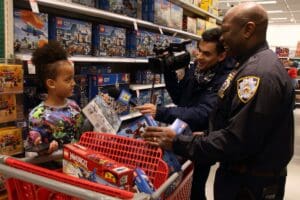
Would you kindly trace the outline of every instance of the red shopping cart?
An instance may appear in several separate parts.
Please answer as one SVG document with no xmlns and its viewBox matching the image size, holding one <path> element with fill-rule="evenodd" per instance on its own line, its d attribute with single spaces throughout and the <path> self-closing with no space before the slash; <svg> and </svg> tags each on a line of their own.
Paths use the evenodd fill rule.
<svg viewBox="0 0 300 200">
<path fill-rule="evenodd" d="M 85 199 L 148 199 L 157 199 L 163 197 L 163 194 L 167 187 L 179 176 L 177 172 L 167 179 L 168 172 L 168 168 L 166 164 L 162 159 L 162 153 L 161 149 L 147 145 L 144 141 L 127 138 L 114 135 L 91 132 L 87 132 L 82 135 L 79 144 L 91 149 L 99 152 L 119 162 L 127 165 L 131 167 L 141 167 L 147 174 L 157 190 L 151 195 L 140 193 L 135 193 L 95 183 L 89 181 L 66 175 L 58 171 L 49 170 L 24 161 L 6 156 L 2 156 L 2 164 L 0 164 L 0 172 L 6 176 L 6 187 L 8 191 L 8 195 L 11 200 L 19 199 L 23 200 L 54 199 L 66 200 Z M 178 187 L 168 199 L 178 199 L 183 200 L 189 198 L 191 184 L 192 172 L 189 172 Z M 37 158 L 41 161 L 31 160 L 37 162 L 53 159 L 55 157 L 63 157 L 61 152 L 51 156 Z M 188 160 L 182 167 L 183 170 L 189 169 L 190 163 Z"/>
</svg>

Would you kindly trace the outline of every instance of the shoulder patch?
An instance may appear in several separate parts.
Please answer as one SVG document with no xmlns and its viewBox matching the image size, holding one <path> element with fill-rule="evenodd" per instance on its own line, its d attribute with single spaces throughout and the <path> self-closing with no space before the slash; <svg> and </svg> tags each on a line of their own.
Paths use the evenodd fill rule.
<svg viewBox="0 0 300 200">
<path fill-rule="evenodd" d="M 246 103 L 255 95 L 260 82 L 260 78 L 255 76 L 245 76 L 247 77 L 243 77 L 237 80 L 237 90 L 239 99 L 244 103 Z"/>
</svg>

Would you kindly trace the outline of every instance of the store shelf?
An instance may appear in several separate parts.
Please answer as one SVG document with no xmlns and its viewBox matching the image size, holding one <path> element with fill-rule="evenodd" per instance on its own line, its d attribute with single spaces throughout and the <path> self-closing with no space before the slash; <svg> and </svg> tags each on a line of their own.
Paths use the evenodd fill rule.
<svg viewBox="0 0 300 200">
<path fill-rule="evenodd" d="M 221 24 L 222 20 L 223 19 L 219 17 L 214 15 L 213 14 L 206 11 L 192 4 L 190 4 L 183 0 L 169 0 L 173 3 L 183 8 L 183 9 L 193 13 L 199 16 L 206 17 L 208 16 L 213 18 L 216 19 L 218 24 Z"/>
<path fill-rule="evenodd" d="M 120 117 L 121 121 L 125 121 L 131 119 L 142 116 L 143 115 L 139 112 L 134 112 L 129 114 L 128 114 Z"/>
<path fill-rule="evenodd" d="M 74 56 L 69 59 L 75 62 L 101 62 L 118 63 L 148 63 L 148 59 L 146 58 L 134 58 L 116 57 L 101 57 L 83 56 Z M 31 55 L 25 54 L 16 54 L 16 58 L 23 60 L 31 60 Z"/>
<path fill-rule="evenodd" d="M 116 22 L 120 24 L 134 25 L 135 24 L 138 26 L 155 30 L 162 30 L 163 32 L 176 33 L 186 37 L 199 40 L 202 37 L 195 34 L 190 33 L 180 30 L 157 25 L 153 23 L 133 18 L 117 14 L 102 10 L 85 6 L 83 6 L 79 4 L 63 2 L 56 0 L 37 0 L 38 4 L 43 6 L 62 10 L 68 12 L 74 12 L 80 14 L 81 14 L 92 17 L 104 19 Z"/>
<path fill-rule="evenodd" d="M 172 103 L 165 105 L 165 107 L 175 107 L 177 106 L 173 103 Z"/>
<path fill-rule="evenodd" d="M 130 84 L 130 86 L 129 86 L 131 90 L 139 90 L 150 89 L 152 88 L 152 84 Z M 158 88 L 165 87 L 165 84 L 156 84 L 155 83 L 154 88 Z"/>
</svg>

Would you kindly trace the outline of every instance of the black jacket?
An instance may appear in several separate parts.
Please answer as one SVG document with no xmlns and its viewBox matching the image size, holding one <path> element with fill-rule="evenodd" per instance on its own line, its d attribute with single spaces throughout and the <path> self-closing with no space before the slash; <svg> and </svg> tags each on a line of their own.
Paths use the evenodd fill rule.
<svg viewBox="0 0 300 200">
<path fill-rule="evenodd" d="M 174 103 L 178 106 L 169 108 L 165 107 L 158 107 L 155 119 L 159 121 L 171 124 L 176 118 L 178 118 L 186 122 L 190 127 L 192 131 L 197 131 L 206 130 L 208 127 L 208 122 L 209 114 L 217 103 L 217 92 L 231 70 L 232 70 L 234 63 L 233 59 L 227 58 L 226 60 L 220 63 L 215 67 L 216 71 L 215 75 L 211 81 L 205 84 L 199 84 L 196 80 L 194 74 L 195 68 L 193 65 L 185 70 L 185 75 L 183 79 L 178 83 L 175 71 L 168 71 L 164 73 L 165 83 L 166 81 L 166 87 Z"/>
<path fill-rule="evenodd" d="M 293 108 L 294 104 L 294 91 L 289 77 L 282 64 L 274 53 L 265 44 L 257 49 L 242 62 L 239 67 L 232 71 L 236 73 L 231 82 L 226 80 L 219 93 L 219 104 L 213 115 L 208 136 L 198 137 L 176 136 L 173 143 L 174 152 L 180 155 L 196 160 L 204 162 L 211 161 L 220 161 L 224 165 L 230 165 L 243 164 L 255 170 L 282 170 L 289 162 L 293 154 L 294 130 Z"/>
</svg>

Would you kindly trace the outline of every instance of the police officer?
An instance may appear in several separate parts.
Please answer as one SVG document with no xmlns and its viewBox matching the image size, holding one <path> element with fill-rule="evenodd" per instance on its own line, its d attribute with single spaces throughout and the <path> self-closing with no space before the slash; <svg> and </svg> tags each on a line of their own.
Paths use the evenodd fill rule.
<svg viewBox="0 0 300 200">
<path fill-rule="evenodd" d="M 274 53 L 268 47 L 266 40 L 266 33 L 268 22 L 267 12 L 262 7 L 252 2 L 241 4 L 230 9 L 226 14 L 222 23 L 222 40 L 225 47 L 239 62 L 227 78 L 218 93 L 219 101 L 212 118 L 208 135 L 202 136 L 176 136 L 173 131 L 165 127 L 149 127 L 144 135 L 145 140 L 154 145 L 158 145 L 166 149 L 172 149 L 177 154 L 191 158 L 199 162 L 220 161 L 220 166 L 215 176 L 214 195 L 216 200 L 222 199 L 226 200 L 233 199 L 283 199 L 286 176 L 286 168 L 293 154 L 294 130 L 293 117 L 294 95 L 293 87 L 283 66 Z"/>
<path fill-rule="evenodd" d="M 227 58 L 225 50 L 221 42 L 220 43 L 221 32 L 220 28 L 214 28 L 206 31 L 202 34 L 202 39 L 198 45 L 199 52 L 198 52 L 196 60 L 196 67 L 186 68 L 184 78 L 178 82 L 175 71 L 173 70 L 166 70 L 164 74 L 167 89 L 174 103 L 179 106 L 170 108 L 164 107 L 156 107 L 156 105 L 148 104 L 136 107 L 142 114 L 151 113 L 155 119 L 159 121 L 171 124 L 176 118 L 178 118 L 188 123 L 192 131 L 200 131 L 207 130 L 208 126 L 208 118 L 209 114 L 217 103 L 217 92 L 228 75 L 234 66 L 233 59 Z M 208 177 L 211 163 L 202 164 L 195 162 L 195 168 L 199 169 L 194 175 L 193 179 L 198 181 L 193 181 L 193 186 L 191 199 L 200 200 L 206 199 L 205 194 L 205 184 Z"/>
</svg>

